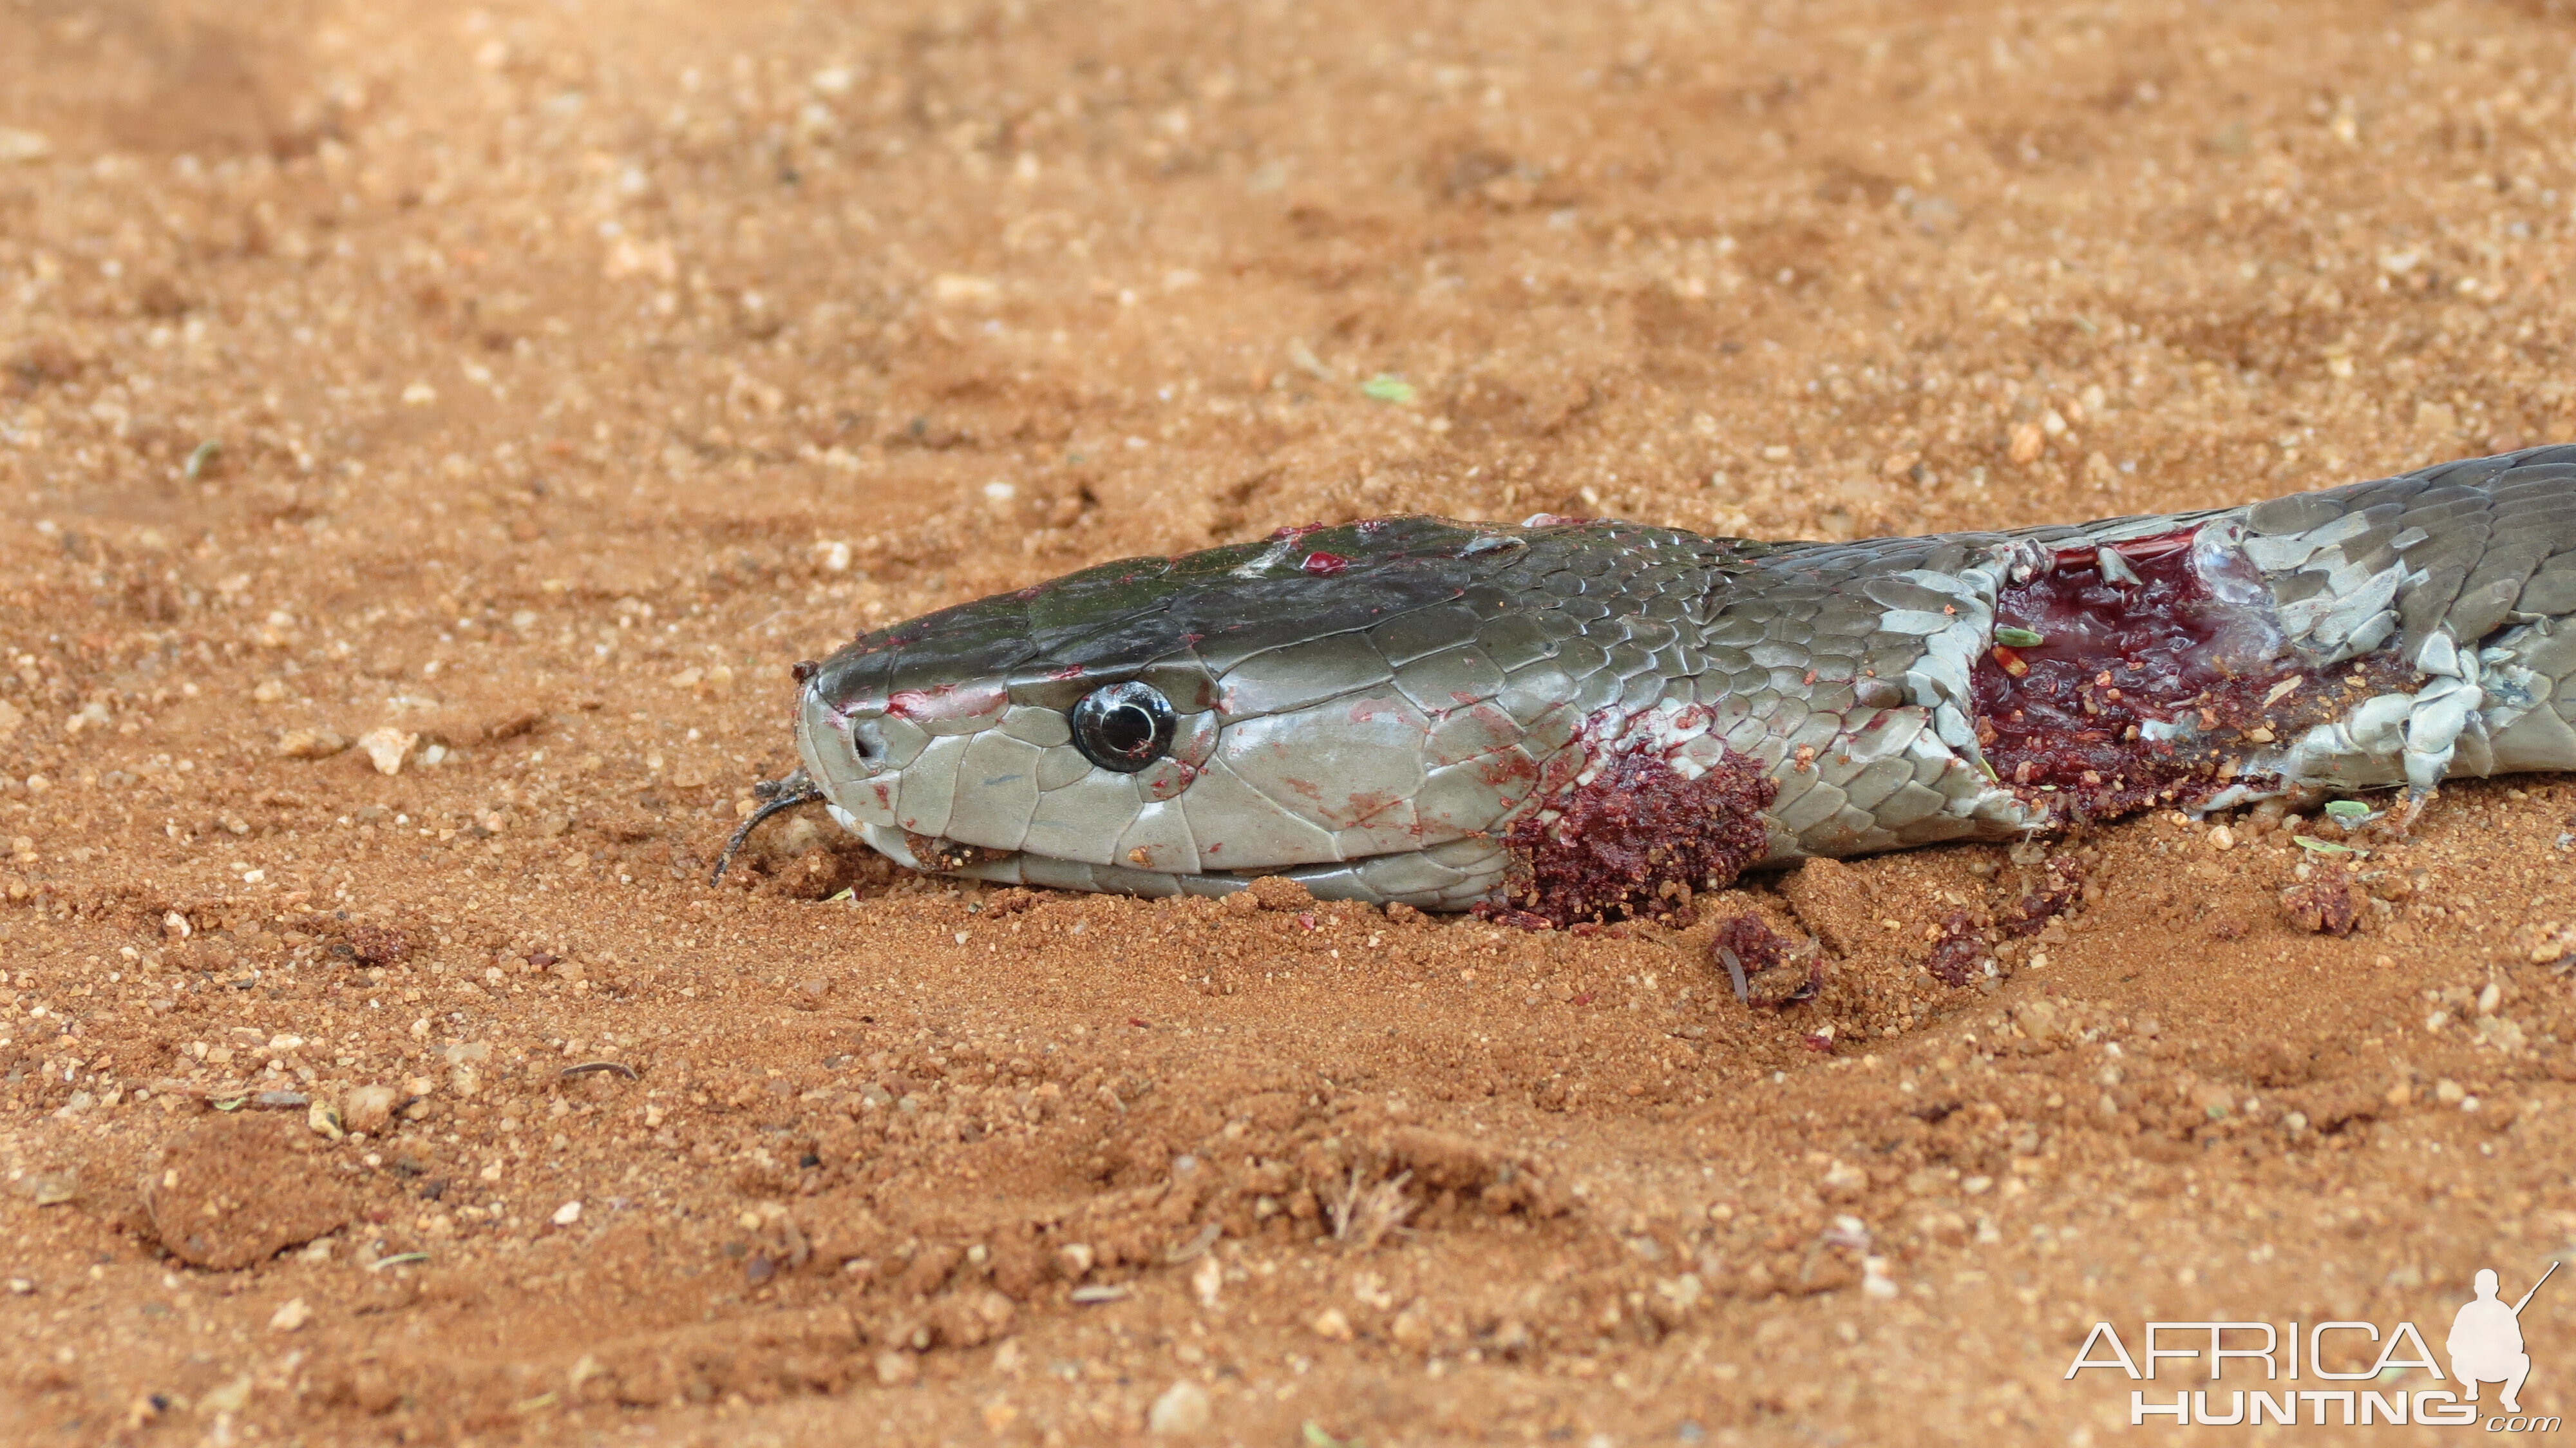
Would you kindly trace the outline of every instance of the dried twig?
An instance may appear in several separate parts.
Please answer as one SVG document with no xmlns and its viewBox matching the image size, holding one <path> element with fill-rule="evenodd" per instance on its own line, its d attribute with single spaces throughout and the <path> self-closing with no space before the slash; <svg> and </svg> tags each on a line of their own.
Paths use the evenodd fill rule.
<svg viewBox="0 0 2576 1448">
<path fill-rule="evenodd" d="M 1410 1170 L 1363 1187 L 1357 1166 L 1353 1166 L 1344 1191 L 1330 1206 L 1335 1238 L 1351 1251 L 1369 1251 L 1411 1216 L 1418 1204 L 1406 1196 L 1403 1189 L 1413 1175 Z"/>
</svg>

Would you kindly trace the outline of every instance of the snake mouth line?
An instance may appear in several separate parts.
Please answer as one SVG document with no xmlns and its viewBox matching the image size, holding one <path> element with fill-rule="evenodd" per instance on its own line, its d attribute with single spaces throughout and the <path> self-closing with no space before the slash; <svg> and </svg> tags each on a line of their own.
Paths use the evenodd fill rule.
<svg viewBox="0 0 2576 1448">
<path fill-rule="evenodd" d="M 846 819 L 840 821 L 895 864 L 924 872 L 997 884 L 1092 889 L 1142 895 L 1200 894 L 1223 895 L 1247 887 L 1256 876 L 1217 872 L 1192 874 L 1087 863 L 1020 850 L 1007 850 L 961 843 L 888 826 Z M 1286 870 L 1258 874 L 1286 874 Z"/>
<path fill-rule="evenodd" d="M 1422 849 L 1350 860 L 1227 871 L 1179 872 L 1073 860 L 1032 852 L 963 845 L 857 819 L 835 804 L 829 806 L 836 821 L 894 863 L 908 868 L 994 884 L 1122 894 L 1153 898 L 1186 895 L 1218 897 L 1242 890 L 1261 877 L 1283 877 L 1304 884 L 1317 899 L 1343 899 L 1375 904 L 1401 903 L 1432 910 L 1464 910 L 1495 895 L 1511 862 L 1502 841 L 1480 836 L 1448 841 Z"/>
</svg>

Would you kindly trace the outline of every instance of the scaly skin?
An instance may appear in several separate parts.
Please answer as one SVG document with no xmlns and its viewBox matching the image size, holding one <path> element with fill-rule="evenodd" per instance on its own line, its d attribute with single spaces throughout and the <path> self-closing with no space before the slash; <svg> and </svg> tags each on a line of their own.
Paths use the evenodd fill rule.
<svg viewBox="0 0 2576 1448">
<path fill-rule="evenodd" d="M 1143 894 L 1226 893 L 1268 873 L 1300 878 L 1316 895 L 1447 909 L 1532 906 L 1553 920 L 1615 912 L 1765 864 L 2023 833 L 2157 803 L 2196 809 L 2402 786 L 2418 802 L 2447 777 L 2576 766 L 2576 445 L 2557 446 L 2226 510 L 2018 530 L 1829 544 L 1748 542 L 1612 521 L 1488 525 L 1412 516 L 1306 530 L 1190 555 L 1117 562 L 868 633 L 804 673 L 797 734 L 804 766 L 839 820 L 897 862 L 990 880 Z M 1133 774 L 1095 766 L 1071 741 L 1067 714 L 1090 690 L 1133 678 L 1159 689 L 1175 715 L 1168 756 Z"/>
</svg>

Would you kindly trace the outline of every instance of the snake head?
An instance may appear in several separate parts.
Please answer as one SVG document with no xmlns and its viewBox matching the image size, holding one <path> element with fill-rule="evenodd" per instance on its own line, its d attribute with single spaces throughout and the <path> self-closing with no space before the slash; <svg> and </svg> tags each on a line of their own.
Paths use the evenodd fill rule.
<svg viewBox="0 0 2576 1448">
<path fill-rule="evenodd" d="M 1319 894 L 1458 907 L 1484 894 L 1501 870 L 1496 837 L 1581 729 L 1572 680 L 1554 662 L 1566 611 L 1528 606 L 1564 601 L 1513 577 L 1547 532 L 1404 517 L 1307 530 L 1179 557 L 1124 560 L 861 635 L 806 677 L 799 707 L 798 748 L 840 821 L 898 863 L 992 880 L 1149 894 L 1228 892 L 1263 874 L 1297 875 Z"/>
</svg>

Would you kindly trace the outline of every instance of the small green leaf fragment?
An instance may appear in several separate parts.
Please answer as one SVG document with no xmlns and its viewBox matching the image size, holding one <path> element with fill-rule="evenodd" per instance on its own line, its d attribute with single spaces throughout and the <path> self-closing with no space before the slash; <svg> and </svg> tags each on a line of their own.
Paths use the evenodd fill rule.
<svg viewBox="0 0 2576 1448">
<path fill-rule="evenodd" d="M 190 453 L 184 465 L 183 474 L 186 480 L 195 481 L 221 456 L 223 450 L 221 442 L 215 439 L 206 439 L 198 444 Z"/>
<path fill-rule="evenodd" d="M 238 1109 L 248 1101 L 250 1097 L 244 1096 L 211 1103 L 214 1109 L 223 1112 L 230 1112 Z"/>
<path fill-rule="evenodd" d="M 2359 853 L 2354 847 L 2306 835 L 2296 835 L 2293 840 L 2302 848 L 2313 852 L 2329 854 L 2348 854 Z"/>
<path fill-rule="evenodd" d="M 1996 642 L 2010 647 L 2023 648 L 2040 646 L 2045 640 L 2044 635 L 2029 629 L 2011 626 L 1997 626 L 1993 632 Z"/>
<path fill-rule="evenodd" d="M 1401 406 L 1412 404 L 1417 394 L 1412 385 L 1392 374 L 1380 374 L 1365 381 L 1361 388 L 1364 395 L 1375 401 Z"/>
<path fill-rule="evenodd" d="M 2365 802 L 2354 800 L 2336 800 L 2323 805 L 2324 813 L 2340 821 L 2354 821 L 2366 818 L 2373 812 Z"/>
</svg>

